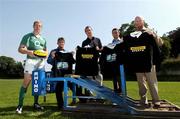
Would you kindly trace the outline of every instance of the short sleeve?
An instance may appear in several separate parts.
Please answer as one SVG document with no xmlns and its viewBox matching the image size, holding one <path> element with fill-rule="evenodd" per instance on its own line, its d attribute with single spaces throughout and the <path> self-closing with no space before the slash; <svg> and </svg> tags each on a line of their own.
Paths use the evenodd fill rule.
<svg viewBox="0 0 180 119">
<path fill-rule="evenodd" d="M 22 41 L 21 39 L 20 45 L 23 45 L 28 46 L 28 36 L 26 34 L 24 37 L 23 35 Z"/>
</svg>

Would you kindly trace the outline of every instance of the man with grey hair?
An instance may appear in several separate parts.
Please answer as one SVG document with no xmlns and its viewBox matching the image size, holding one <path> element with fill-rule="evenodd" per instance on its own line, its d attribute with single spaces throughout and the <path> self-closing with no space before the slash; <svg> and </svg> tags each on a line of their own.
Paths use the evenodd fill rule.
<svg viewBox="0 0 180 119">
<path fill-rule="evenodd" d="M 144 26 L 144 17 L 140 16 L 135 16 L 138 18 L 142 20 L 143 22 L 143 23 L 140 24 L 143 25 L 142 31 L 144 31 L 150 34 L 151 36 L 152 34 L 156 42 L 159 47 L 163 45 L 164 43 L 164 42 L 157 34 L 156 32 L 155 34 L 155 31 L 153 29 L 147 28 Z"/>
<path fill-rule="evenodd" d="M 129 70 L 135 72 L 136 74 L 137 79 L 139 88 L 140 102 L 141 105 L 145 107 L 147 107 L 149 106 L 147 96 L 147 89 L 146 81 L 147 81 L 150 91 L 150 93 L 152 97 L 154 107 L 159 107 L 160 105 L 159 97 L 158 92 L 158 84 L 156 75 L 155 66 L 158 62 L 159 64 L 158 60 L 160 53 L 158 46 L 160 44 L 162 44 L 158 42 L 160 41 L 153 32 L 144 27 L 144 21 L 143 17 L 137 16 L 136 15 L 134 22 L 134 24 L 136 31 L 131 33 L 128 35 L 124 37 L 125 48 L 127 61 L 126 63 L 128 67 Z"/>
</svg>

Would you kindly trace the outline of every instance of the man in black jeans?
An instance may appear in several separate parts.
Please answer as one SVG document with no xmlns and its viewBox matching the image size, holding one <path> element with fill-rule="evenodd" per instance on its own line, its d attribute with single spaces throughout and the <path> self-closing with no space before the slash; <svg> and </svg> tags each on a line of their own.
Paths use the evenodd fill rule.
<svg viewBox="0 0 180 119">
<path fill-rule="evenodd" d="M 72 53 L 69 53 L 64 49 L 65 41 L 63 37 L 59 37 L 61 38 L 58 38 L 57 43 L 58 47 L 50 52 L 50 54 L 48 58 L 47 62 L 52 65 L 53 78 L 54 77 L 64 77 L 65 74 L 72 74 L 72 64 L 76 63 L 75 62 L 75 59 L 74 61 Z M 56 87 L 56 96 L 58 108 L 61 109 L 63 108 L 63 96 L 64 82 L 62 81 L 58 81 Z M 72 84 L 70 83 L 68 83 L 68 85 L 72 91 Z"/>
<path fill-rule="evenodd" d="M 99 38 L 93 36 L 93 30 L 91 26 L 86 26 L 84 30 L 85 30 L 85 33 L 87 37 L 86 40 L 85 39 L 82 43 L 82 47 L 84 48 L 91 47 L 89 48 L 94 48 L 99 52 L 101 52 L 103 49 L 101 41 Z M 99 81 L 101 86 L 103 85 L 103 76 L 102 76 L 100 67 L 98 64 L 98 70 L 99 68 L 98 74 L 99 75 L 95 76 L 95 80 Z"/>
<path fill-rule="evenodd" d="M 78 49 L 81 50 L 79 49 L 83 50 L 82 48 L 88 48 L 92 48 L 99 52 L 102 51 L 102 47 L 103 49 L 101 42 L 102 41 L 98 38 L 93 36 L 93 30 L 91 26 L 86 26 L 84 30 L 87 37 L 82 43 L 82 46 L 83 47 Z M 92 77 L 99 82 L 100 82 L 101 87 L 103 82 L 103 77 L 101 73 L 100 72 L 100 68 L 97 64 L 98 67 L 97 67 L 99 70 L 97 75 Z M 77 89 L 77 93 L 81 95 L 83 95 L 82 92 L 82 87 L 80 87 Z M 91 95 L 90 92 L 91 91 L 85 90 L 85 95 L 87 96 Z M 88 75 L 84 75 L 80 73 L 77 74 L 82 75 L 86 77 Z M 87 102 L 83 100 L 84 101 L 80 100 L 82 102 Z M 93 67 L 89 65 L 88 67 Z M 85 69 L 84 72 L 86 72 Z"/>
<path fill-rule="evenodd" d="M 103 48 L 100 59 L 101 70 L 103 75 L 106 76 L 111 76 L 113 79 L 114 92 L 120 94 L 121 94 L 121 83 L 119 77 L 120 76 L 119 65 L 122 64 L 123 56 L 123 51 L 122 53 L 123 46 L 122 48 L 123 44 L 122 46 L 123 41 L 124 40 L 120 39 L 120 34 L 119 29 L 115 28 L 113 28 L 112 31 L 113 41 L 106 46 L 104 47 Z"/>
</svg>

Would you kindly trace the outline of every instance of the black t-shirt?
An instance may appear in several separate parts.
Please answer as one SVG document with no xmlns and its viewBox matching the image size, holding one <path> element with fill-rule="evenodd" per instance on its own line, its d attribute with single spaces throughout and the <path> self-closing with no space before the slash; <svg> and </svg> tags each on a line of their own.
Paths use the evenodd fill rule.
<svg viewBox="0 0 180 119">
<path fill-rule="evenodd" d="M 106 76 L 113 75 L 114 73 L 116 74 L 114 75 L 119 74 L 119 65 L 123 63 L 124 58 L 123 54 L 124 56 L 123 51 L 124 53 L 123 48 L 123 44 L 121 43 L 119 44 L 118 44 L 113 48 L 112 49 L 107 47 L 104 47 L 101 53 L 100 60 L 101 71 L 104 76 L 108 75 Z"/>
<path fill-rule="evenodd" d="M 98 73 L 98 59 L 99 55 L 98 51 L 94 48 L 85 48 L 77 47 L 76 58 L 75 74 L 79 75 L 88 76 L 96 76 Z"/>
<path fill-rule="evenodd" d="M 72 53 L 68 53 L 56 52 L 55 54 L 55 58 L 52 70 L 53 70 L 54 74 L 54 76 L 64 76 L 66 74 L 72 74 L 72 66 L 75 62 L 74 58 L 73 57 Z"/>
<path fill-rule="evenodd" d="M 125 64 L 127 67 L 129 71 L 136 72 L 150 72 L 151 70 L 152 65 L 158 63 L 160 52 L 158 47 L 153 36 L 148 34 L 149 33 L 143 32 L 142 33 L 139 37 L 138 37 L 130 35 L 124 36 L 123 41 L 124 39 L 125 58 L 126 56 Z"/>
</svg>

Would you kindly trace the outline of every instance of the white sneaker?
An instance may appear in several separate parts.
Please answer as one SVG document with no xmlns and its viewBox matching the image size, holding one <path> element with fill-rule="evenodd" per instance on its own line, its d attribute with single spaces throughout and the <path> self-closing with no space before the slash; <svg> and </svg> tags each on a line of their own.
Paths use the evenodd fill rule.
<svg viewBox="0 0 180 119">
<path fill-rule="evenodd" d="M 22 106 L 18 106 L 16 110 L 17 113 L 20 114 L 22 113 Z"/>
</svg>

